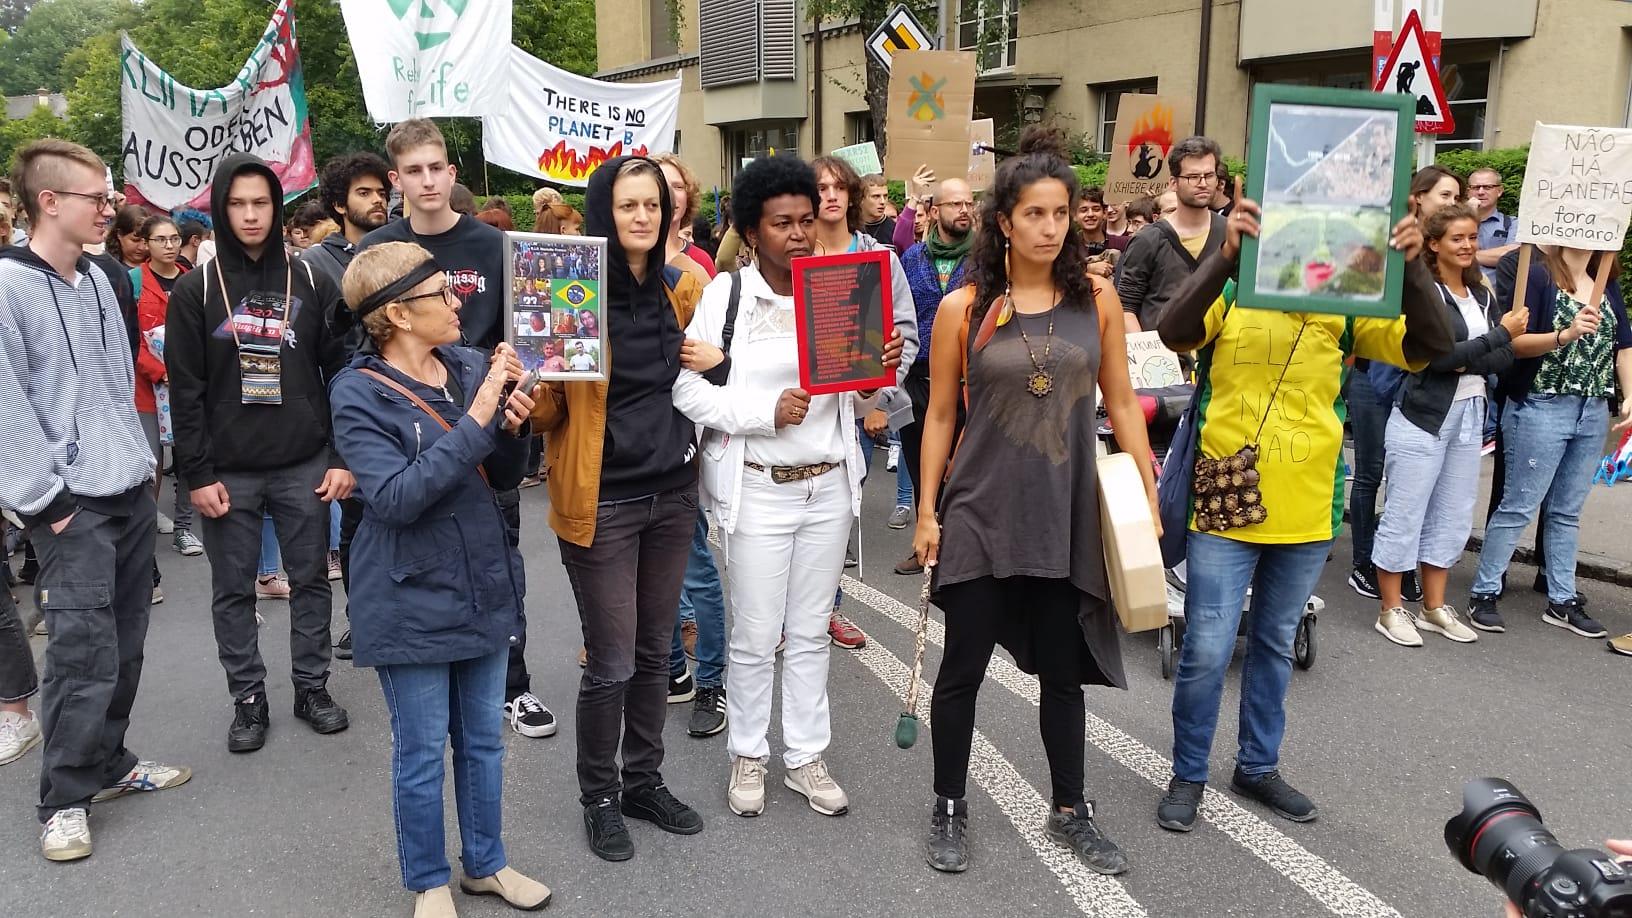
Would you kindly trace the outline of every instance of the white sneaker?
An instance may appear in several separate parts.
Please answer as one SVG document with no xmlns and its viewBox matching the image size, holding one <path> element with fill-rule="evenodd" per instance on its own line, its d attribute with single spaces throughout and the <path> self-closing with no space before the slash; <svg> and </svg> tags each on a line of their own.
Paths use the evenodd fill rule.
<svg viewBox="0 0 1632 918">
<path fill-rule="evenodd" d="M 1424 609 L 1415 626 L 1420 630 L 1440 634 L 1449 639 L 1461 643 L 1471 643 L 1478 640 L 1477 633 L 1461 621 L 1455 608 L 1447 604 L 1435 609 Z"/>
<path fill-rule="evenodd" d="M 169 517 L 162 513 L 158 513 L 156 519 L 158 533 L 163 534 L 172 534 L 174 531 L 174 523 Z"/>
<path fill-rule="evenodd" d="M 31 711 L 27 716 L 10 712 L 0 713 L 0 766 L 6 765 L 19 759 L 41 741 L 42 735 L 37 717 Z"/>
<path fill-rule="evenodd" d="M 788 769 L 784 781 L 785 786 L 805 796 L 811 808 L 820 814 L 832 816 L 844 815 L 848 810 L 848 799 L 844 792 L 830 776 L 825 762 L 817 758 L 797 768 Z"/>
<path fill-rule="evenodd" d="M 887 452 L 886 471 L 896 471 L 899 463 L 901 452 L 901 446 L 897 443 L 891 443 Z"/>
<path fill-rule="evenodd" d="M 131 793 L 156 791 L 176 787 L 189 781 L 192 775 L 191 769 L 184 766 L 172 766 L 150 761 L 139 761 L 124 777 L 98 792 L 92 799 L 92 803 L 99 803 Z"/>
<path fill-rule="evenodd" d="M 56 812 L 45 825 L 41 837 L 41 851 L 45 858 L 52 861 L 71 861 L 89 857 L 92 852 L 92 844 L 86 808 L 69 808 Z"/>
<path fill-rule="evenodd" d="M 1423 645 L 1422 639 L 1415 625 L 1413 616 L 1405 609 L 1400 606 L 1381 612 L 1374 628 L 1388 640 L 1401 646 L 1412 647 L 1419 647 Z"/>
<path fill-rule="evenodd" d="M 766 767 L 760 759 L 738 756 L 733 758 L 733 765 L 728 790 L 728 806 L 737 815 L 751 817 L 763 813 L 765 802 L 765 783 Z"/>
</svg>

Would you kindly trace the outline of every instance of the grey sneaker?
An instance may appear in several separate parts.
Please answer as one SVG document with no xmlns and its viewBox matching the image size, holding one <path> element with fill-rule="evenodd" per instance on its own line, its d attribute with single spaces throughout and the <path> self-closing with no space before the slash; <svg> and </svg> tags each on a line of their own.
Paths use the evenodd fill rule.
<svg viewBox="0 0 1632 918">
<path fill-rule="evenodd" d="M 204 546 L 200 539 L 187 529 L 177 529 L 174 534 L 173 543 L 174 550 L 184 556 L 191 557 L 203 554 Z"/>
<path fill-rule="evenodd" d="M 1063 813 L 1053 807 L 1045 823 L 1045 833 L 1050 840 L 1075 852 L 1090 869 L 1103 875 L 1112 876 L 1126 872 L 1128 868 L 1127 858 L 1117 845 L 1101 832 L 1093 817 L 1093 802 L 1079 803 L 1072 811 Z"/>
<path fill-rule="evenodd" d="M 936 802 L 932 815 L 931 828 L 926 848 L 926 858 L 929 864 L 938 871 L 955 873 L 965 871 L 969 865 L 969 850 L 967 806 L 965 800 L 940 797 Z"/>
<path fill-rule="evenodd" d="M 52 861 L 69 861 L 82 859 L 90 856 L 92 852 L 91 832 L 89 828 L 87 809 L 80 807 L 59 810 L 44 825 L 41 838 L 41 850 L 45 858 Z"/>
<path fill-rule="evenodd" d="M 760 759 L 738 756 L 733 759 L 733 765 L 728 787 L 728 806 L 736 815 L 750 817 L 759 815 L 763 812 L 765 803 L 765 765 Z"/>
<path fill-rule="evenodd" d="M 905 529 L 912 520 L 913 513 L 910 507 L 897 505 L 893 510 L 888 519 L 888 528 L 898 530 Z"/>
<path fill-rule="evenodd" d="M 848 812 L 848 799 L 844 792 L 831 777 L 825 763 L 819 757 L 802 766 L 788 770 L 784 779 L 785 786 L 806 797 L 811 808 L 822 815 L 840 816 Z"/>
</svg>

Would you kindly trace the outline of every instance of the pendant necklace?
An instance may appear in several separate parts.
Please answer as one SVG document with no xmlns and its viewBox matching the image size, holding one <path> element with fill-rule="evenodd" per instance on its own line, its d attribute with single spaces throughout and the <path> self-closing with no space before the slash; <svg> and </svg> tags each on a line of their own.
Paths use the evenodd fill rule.
<svg viewBox="0 0 1632 918">
<path fill-rule="evenodd" d="M 1034 371 L 1026 379 L 1026 389 L 1033 397 L 1044 398 L 1053 391 L 1053 374 L 1046 366 L 1050 356 L 1054 331 L 1054 320 L 1058 306 L 1057 302 L 1050 311 L 1048 329 L 1041 361 L 1034 352 L 1022 322 L 1016 324 Z M 1006 294 L 1006 310 L 1014 314 L 1012 294 Z"/>
</svg>

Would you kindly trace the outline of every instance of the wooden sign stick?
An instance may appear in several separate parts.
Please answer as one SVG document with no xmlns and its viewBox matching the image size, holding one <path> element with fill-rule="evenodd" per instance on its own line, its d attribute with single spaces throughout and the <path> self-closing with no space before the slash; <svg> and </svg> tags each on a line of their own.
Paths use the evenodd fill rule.
<svg viewBox="0 0 1632 918">
<path fill-rule="evenodd" d="M 1533 251 L 1533 244 L 1523 243 L 1520 247 L 1512 301 L 1508 305 L 1508 312 L 1524 304 L 1527 290 L 1528 278 Z"/>
<path fill-rule="evenodd" d="M 1608 251 L 1600 253 L 1599 263 L 1594 276 L 1594 284 L 1590 300 L 1586 301 L 1595 308 L 1599 308 L 1606 291 L 1611 269 L 1618 252 L 1612 251 Z"/>
</svg>

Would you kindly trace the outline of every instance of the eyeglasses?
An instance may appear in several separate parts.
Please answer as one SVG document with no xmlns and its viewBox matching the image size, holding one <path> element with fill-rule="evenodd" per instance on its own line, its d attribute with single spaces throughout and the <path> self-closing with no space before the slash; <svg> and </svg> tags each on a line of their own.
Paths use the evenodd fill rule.
<svg viewBox="0 0 1632 918">
<path fill-rule="evenodd" d="M 1176 176 L 1178 179 L 1193 185 L 1200 186 L 1211 184 L 1217 180 L 1217 173 L 1189 173 Z"/>
<path fill-rule="evenodd" d="M 944 201 L 935 203 L 936 207 L 961 211 L 974 209 L 976 205 L 974 201 Z"/>
<path fill-rule="evenodd" d="M 454 306 L 458 303 L 457 296 L 452 293 L 451 285 L 444 284 L 438 292 L 423 294 L 402 298 L 398 301 L 405 304 L 417 300 L 436 298 L 442 299 L 445 305 Z"/>
<path fill-rule="evenodd" d="M 150 246 L 180 246 L 182 238 L 178 235 L 171 235 L 169 236 L 156 236 L 148 237 L 146 240 Z"/>
<path fill-rule="evenodd" d="M 94 203 L 98 211 L 108 208 L 114 202 L 106 192 L 93 194 L 64 190 L 47 189 L 56 194 L 84 198 Z"/>
<path fill-rule="evenodd" d="M 1499 184 L 1473 184 L 1469 186 L 1470 191 L 1490 191 L 1500 189 L 1505 187 Z"/>
</svg>

